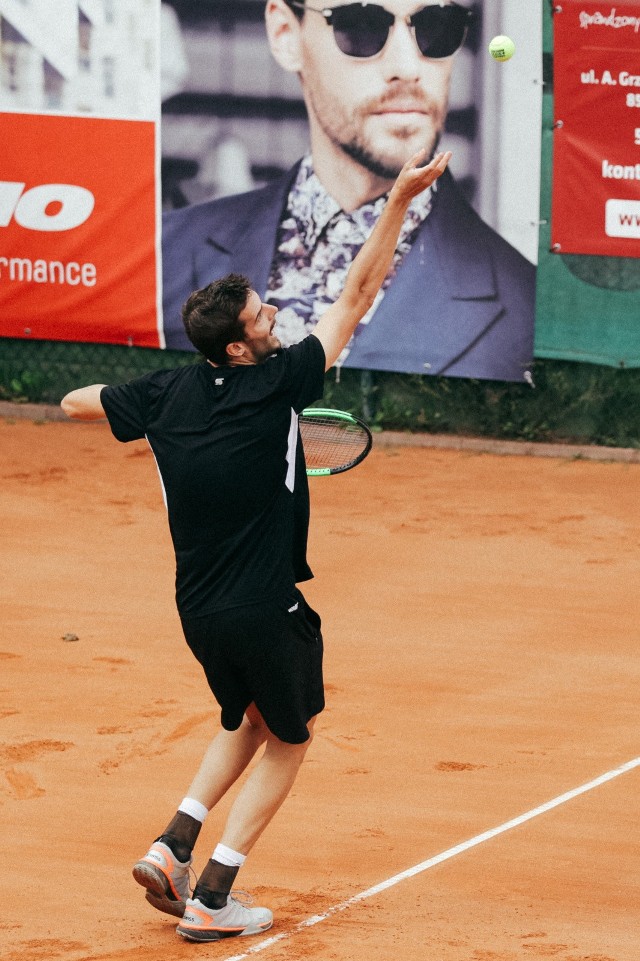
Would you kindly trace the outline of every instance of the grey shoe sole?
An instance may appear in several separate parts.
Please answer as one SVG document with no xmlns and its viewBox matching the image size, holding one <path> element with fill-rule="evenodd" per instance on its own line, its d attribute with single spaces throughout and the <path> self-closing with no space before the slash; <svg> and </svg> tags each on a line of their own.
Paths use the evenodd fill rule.
<svg viewBox="0 0 640 961">
<path fill-rule="evenodd" d="M 132 873 L 137 883 L 146 888 L 146 900 L 157 910 L 175 917 L 182 918 L 186 908 L 186 902 L 176 899 L 171 895 L 166 877 L 160 870 L 145 862 L 141 861 L 134 866 Z"/>
<path fill-rule="evenodd" d="M 202 943 L 227 939 L 233 937 L 240 937 L 260 934 L 266 932 L 272 926 L 272 922 L 265 927 L 259 927 L 256 925 L 250 925 L 242 931 L 234 930 L 227 931 L 221 930 L 202 929 L 192 928 L 187 930 L 177 927 L 177 933 L 186 940 Z"/>
</svg>

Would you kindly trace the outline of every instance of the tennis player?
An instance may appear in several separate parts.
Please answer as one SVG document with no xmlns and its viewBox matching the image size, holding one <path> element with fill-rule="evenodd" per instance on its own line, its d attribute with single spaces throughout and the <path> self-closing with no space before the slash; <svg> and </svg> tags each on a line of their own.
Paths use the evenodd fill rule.
<svg viewBox="0 0 640 961">
<path fill-rule="evenodd" d="M 176 558 L 176 601 L 187 643 L 200 663 L 221 710 L 221 729 L 208 747 L 200 767 L 174 817 L 132 871 L 151 906 L 181 919 L 176 931 L 187 940 L 202 942 L 261 933 L 273 924 L 268 908 L 250 907 L 231 895 L 232 884 L 246 857 L 290 791 L 312 737 L 315 718 L 324 706 L 321 621 L 295 585 L 313 576 L 306 560 L 309 496 L 296 415 L 323 395 L 323 375 L 335 362 L 375 298 L 389 267 L 410 199 L 428 188 L 446 169 L 451 153 L 440 153 L 425 167 L 423 150 L 406 163 L 391 190 L 375 228 L 350 267 L 343 291 L 305 340 L 284 350 L 273 332 L 277 308 L 264 304 L 245 278 L 233 273 L 192 294 L 182 310 L 186 333 L 208 362 L 149 374 L 120 386 L 92 385 L 70 392 L 62 401 L 62 408 L 72 419 L 93 420 L 106 416 L 115 437 L 122 442 L 148 438 L 162 478 Z M 233 802 L 220 841 L 190 894 L 189 877 L 193 849 L 206 816 L 240 776 L 262 746 L 264 751 Z"/>
</svg>

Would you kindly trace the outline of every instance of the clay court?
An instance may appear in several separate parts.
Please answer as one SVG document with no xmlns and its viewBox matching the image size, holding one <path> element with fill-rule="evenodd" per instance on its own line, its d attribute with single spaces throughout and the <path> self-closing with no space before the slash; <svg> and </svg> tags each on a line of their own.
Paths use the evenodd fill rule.
<svg viewBox="0 0 640 961">
<path fill-rule="evenodd" d="M 248 859 L 239 885 L 276 913 L 268 935 L 200 946 L 181 941 L 172 920 L 149 907 L 129 871 L 173 813 L 219 721 L 203 677 L 183 642 L 173 599 L 173 559 L 156 468 L 146 444 L 119 445 L 104 425 L 1 419 L 2 579 L 0 813 L 5 864 L 1 884 L 0 953 L 4 961 L 154 961 L 193 958 L 331 961 L 639 961 L 638 725 L 640 585 L 640 464 L 378 444 L 364 465 L 341 477 L 312 479 L 311 561 L 317 576 L 305 592 L 324 619 L 328 705 L 293 792 Z M 195 856 L 198 871 L 214 849 L 226 808 L 220 807 L 205 824 Z"/>
</svg>

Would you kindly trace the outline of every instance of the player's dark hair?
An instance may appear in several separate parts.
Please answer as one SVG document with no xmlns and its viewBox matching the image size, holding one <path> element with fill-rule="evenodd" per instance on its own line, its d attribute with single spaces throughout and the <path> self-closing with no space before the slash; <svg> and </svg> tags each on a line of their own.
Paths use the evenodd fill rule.
<svg viewBox="0 0 640 961">
<path fill-rule="evenodd" d="M 182 308 L 182 318 L 187 336 L 194 347 L 215 364 L 225 365 L 228 361 L 227 350 L 228 344 L 244 340 L 245 330 L 243 322 L 239 319 L 239 315 L 246 305 L 251 286 L 250 282 L 245 276 L 231 273 L 192 293 Z"/>
</svg>

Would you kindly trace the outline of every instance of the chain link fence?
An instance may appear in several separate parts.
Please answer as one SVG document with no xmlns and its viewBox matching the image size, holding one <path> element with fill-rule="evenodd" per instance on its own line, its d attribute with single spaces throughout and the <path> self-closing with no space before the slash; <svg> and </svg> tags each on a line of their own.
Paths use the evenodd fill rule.
<svg viewBox="0 0 640 961">
<path fill-rule="evenodd" d="M 533 385 L 351 370 L 333 371 L 327 374 L 323 404 L 348 410 L 365 418 L 375 429 L 400 430 L 496 438 L 640 448 L 640 370 L 608 367 L 564 361 L 539 360 L 533 367 Z M 57 404 L 68 391 L 93 383 L 121 384 L 149 371 L 186 365 L 202 360 L 196 353 L 96 344 L 0 339 L 0 399 L 18 402 Z"/>
<path fill-rule="evenodd" d="M 152 370 L 172 368 L 192 363 L 199 357 L 193 353 L 86 343 L 8 339 L 0 339 L 0 398 L 17 402 L 58 403 L 65 394 L 74 389 L 92 383 L 116 384 L 125 382 Z"/>
</svg>

